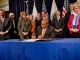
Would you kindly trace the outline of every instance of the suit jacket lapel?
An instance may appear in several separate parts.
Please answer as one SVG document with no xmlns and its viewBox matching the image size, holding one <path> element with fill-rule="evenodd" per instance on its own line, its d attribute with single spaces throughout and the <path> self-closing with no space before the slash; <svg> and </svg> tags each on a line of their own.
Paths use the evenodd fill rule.
<svg viewBox="0 0 80 60">
<path fill-rule="evenodd" d="M 2 23 L 1 17 L 0 19 L 0 23 Z"/>
<path fill-rule="evenodd" d="M 4 19 L 3 25 L 5 26 L 6 22 L 7 23 L 6 19 Z"/>
<path fill-rule="evenodd" d="M 42 34 L 42 27 L 41 26 L 39 31 L 41 36 Z"/>
<path fill-rule="evenodd" d="M 44 36 L 45 37 L 49 32 L 49 25 L 46 30 L 46 32 Z"/>
</svg>

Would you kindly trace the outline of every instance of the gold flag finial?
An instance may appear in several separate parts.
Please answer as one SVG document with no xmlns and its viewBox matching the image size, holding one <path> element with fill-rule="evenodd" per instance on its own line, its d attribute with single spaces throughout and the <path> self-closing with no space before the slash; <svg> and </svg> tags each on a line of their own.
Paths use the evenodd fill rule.
<svg viewBox="0 0 80 60">
<path fill-rule="evenodd" d="M 34 4 L 36 7 L 36 0 L 34 0 Z"/>
</svg>

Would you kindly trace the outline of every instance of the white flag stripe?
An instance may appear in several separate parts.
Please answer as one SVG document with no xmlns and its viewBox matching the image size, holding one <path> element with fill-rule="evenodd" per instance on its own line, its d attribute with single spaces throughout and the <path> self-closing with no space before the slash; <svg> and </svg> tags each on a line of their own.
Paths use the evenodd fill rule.
<svg viewBox="0 0 80 60">
<path fill-rule="evenodd" d="M 76 1 L 80 3 L 80 0 L 78 0 Z"/>
<path fill-rule="evenodd" d="M 51 20 L 52 20 L 54 13 L 58 10 L 56 5 L 55 0 L 53 0 L 52 5 L 50 16 Z"/>
<path fill-rule="evenodd" d="M 67 0 L 64 0 L 64 5 L 62 11 L 62 17 L 65 17 L 66 12 L 67 14 L 66 6 Z"/>
<path fill-rule="evenodd" d="M 37 14 L 37 10 L 35 4 L 35 3 L 34 1 L 33 12 L 32 11 L 33 18 L 35 18 Z"/>
<path fill-rule="evenodd" d="M 65 8 L 63 7 L 62 13 L 62 17 L 64 17 L 67 12 Z"/>
</svg>

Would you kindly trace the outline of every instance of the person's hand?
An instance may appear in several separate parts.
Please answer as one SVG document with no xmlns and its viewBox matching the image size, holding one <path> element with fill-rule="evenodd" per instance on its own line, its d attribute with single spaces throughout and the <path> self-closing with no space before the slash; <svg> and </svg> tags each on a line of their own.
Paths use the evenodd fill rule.
<svg viewBox="0 0 80 60">
<path fill-rule="evenodd" d="M 57 29 L 54 30 L 57 32 L 59 32 L 59 30 Z"/>
<path fill-rule="evenodd" d="M 17 34 L 17 31 L 14 31 L 14 34 Z"/>
<path fill-rule="evenodd" d="M 62 31 L 62 29 L 59 29 L 59 31 Z"/>
<path fill-rule="evenodd" d="M 74 32 L 74 29 L 72 28 L 70 28 L 70 31 Z"/>
<path fill-rule="evenodd" d="M 80 30 L 78 29 L 74 29 L 74 32 L 78 32 Z"/>
<path fill-rule="evenodd" d="M 7 34 L 7 32 L 3 32 L 3 35 Z"/>
<path fill-rule="evenodd" d="M 36 36 L 34 35 L 31 36 L 32 39 L 36 39 Z"/>
<path fill-rule="evenodd" d="M 3 32 L 0 32 L 0 36 L 2 33 Z"/>
<path fill-rule="evenodd" d="M 79 30 L 80 29 L 76 29 L 70 28 L 70 31 L 74 32 L 78 32 Z"/>
<path fill-rule="evenodd" d="M 25 34 L 25 36 L 28 35 L 28 32 L 22 32 L 24 36 Z"/>
<path fill-rule="evenodd" d="M 39 34 L 38 39 L 42 39 L 43 37 L 44 36 L 40 35 Z"/>
<path fill-rule="evenodd" d="M 3 35 L 7 34 L 7 32 L 0 32 L 1 35 Z"/>
</svg>

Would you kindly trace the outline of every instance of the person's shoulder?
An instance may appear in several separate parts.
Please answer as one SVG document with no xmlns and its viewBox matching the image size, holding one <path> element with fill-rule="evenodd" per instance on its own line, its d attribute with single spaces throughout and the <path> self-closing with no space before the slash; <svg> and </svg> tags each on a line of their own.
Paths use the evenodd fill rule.
<svg viewBox="0 0 80 60">
<path fill-rule="evenodd" d="M 36 21 L 38 21 L 37 17 L 35 20 Z"/>
<path fill-rule="evenodd" d="M 69 15 L 72 17 L 75 15 L 73 14 Z"/>
<path fill-rule="evenodd" d="M 39 28 L 41 28 L 41 26 L 36 27 Z"/>
<path fill-rule="evenodd" d="M 18 21 L 22 21 L 24 19 L 22 18 L 20 16 Z"/>
<path fill-rule="evenodd" d="M 54 19 L 58 18 L 56 17 L 52 18 Z"/>
<path fill-rule="evenodd" d="M 70 16 L 71 15 L 71 11 L 68 11 L 65 16 L 66 18 L 66 16 Z"/>
<path fill-rule="evenodd" d="M 54 22 L 56 18 L 55 17 L 51 19 L 53 20 L 50 21 Z"/>
<path fill-rule="evenodd" d="M 50 29 L 54 29 L 54 27 L 50 25 L 47 27 Z"/>
<path fill-rule="evenodd" d="M 57 18 L 58 17 L 54 17 L 52 21 L 55 21 Z"/>
<path fill-rule="evenodd" d="M 47 29 L 51 32 L 54 31 L 54 27 L 50 25 L 49 25 Z"/>
<path fill-rule="evenodd" d="M 59 18 L 63 20 L 64 18 L 65 17 L 61 17 Z"/>
<path fill-rule="evenodd" d="M 10 21 L 11 23 L 11 19 L 9 18 L 5 18 L 6 21 Z"/>
<path fill-rule="evenodd" d="M 31 23 L 32 22 L 28 19 L 27 18 L 27 22 Z"/>
<path fill-rule="evenodd" d="M 10 20 L 10 18 L 5 18 L 6 20 Z"/>
<path fill-rule="evenodd" d="M 36 21 L 35 20 L 32 21 L 35 25 Z"/>
<path fill-rule="evenodd" d="M 37 30 L 41 29 L 42 27 L 41 26 L 37 26 Z"/>
</svg>

